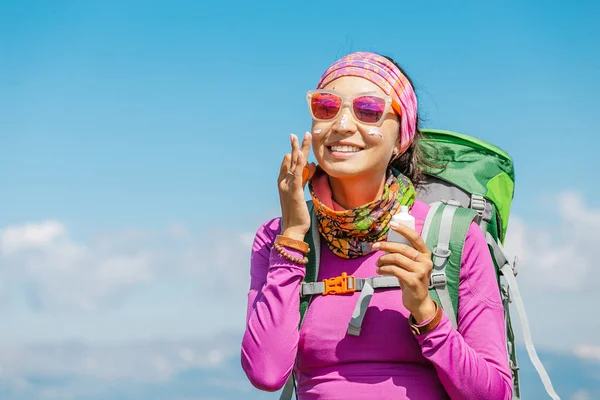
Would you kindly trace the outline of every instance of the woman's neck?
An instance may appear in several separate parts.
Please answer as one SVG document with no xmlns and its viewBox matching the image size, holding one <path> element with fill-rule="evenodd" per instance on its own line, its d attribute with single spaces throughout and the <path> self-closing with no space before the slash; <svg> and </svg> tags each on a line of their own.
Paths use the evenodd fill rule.
<svg viewBox="0 0 600 400">
<path fill-rule="evenodd" d="M 368 177 L 346 180 L 329 177 L 329 184 L 331 188 L 333 200 L 338 204 L 345 209 L 352 209 L 369 203 L 377 199 L 382 195 L 386 179 L 385 175 L 377 174 L 381 178 Z"/>
</svg>

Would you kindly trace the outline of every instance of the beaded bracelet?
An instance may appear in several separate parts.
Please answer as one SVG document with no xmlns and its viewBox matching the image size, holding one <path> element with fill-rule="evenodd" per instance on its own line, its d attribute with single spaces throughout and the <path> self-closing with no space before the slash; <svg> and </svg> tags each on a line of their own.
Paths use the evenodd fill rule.
<svg viewBox="0 0 600 400">
<path fill-rule="evenodd" d="M 308 259 L 306 256 L 302 258 L 294 257 L 287 253 L 283 247 L 278 244 L 275 244 L 274 247 L 279 254 L 286 259 L 292 262 L 293 263 L 304 265 L 308 263 Z"/>
</svg>

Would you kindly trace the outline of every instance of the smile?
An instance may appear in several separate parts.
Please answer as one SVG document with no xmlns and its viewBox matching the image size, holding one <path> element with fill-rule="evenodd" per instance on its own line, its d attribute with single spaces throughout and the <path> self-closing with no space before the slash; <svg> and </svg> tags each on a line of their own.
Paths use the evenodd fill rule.
<svg viewBox="0 0 600 400">
<path fill-rule="evenodd" d="M 359 152 L 363 149 L 362 148 L 351 146 L 330 146 L 329 148 L 331 152 L 350 153 L 354 153 Z"/>
</svg>

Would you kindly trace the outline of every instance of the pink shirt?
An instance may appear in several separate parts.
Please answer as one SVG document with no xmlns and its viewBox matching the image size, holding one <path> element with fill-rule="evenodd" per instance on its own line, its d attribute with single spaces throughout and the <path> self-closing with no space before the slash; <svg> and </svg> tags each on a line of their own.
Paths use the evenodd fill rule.
<svg viewBox="0 0 600 400">
<path fill-rule="evenodd" d="M 402 305 L 400 289 L 375 290 L 364 319 L 360 336 L 347 335 L 347 326 L 360 293 L 314 297 L 299 333 L 299 289 L 305 274 L 304 266 L 289 262 L 273 249 L 274 238 L 280 231 L 280 219 L 274 219 L 261 226 L 256 235 L 251 256 L 251 283 L 248 298 L 247 327 L 243 337 L 241 357 L 242 366 L 250 381 L 258 390 L 273 391 L 280 390 L 295 367 L 299 399 L 362 399 L 510 399 L 512 395 L 512 382 L 506 347 L 503 309 L 492 262 L 485 238 L 478 226 L 474 224 L 469 229 L 464 248 L 459 288 L 458 331 L 454 330 L 445 314 L 438 328 L 422 335 L 413 336 L 408 323 L 409 311 Z M 339 276 L 343 272 L 364 278 L 376 276 L 376 262 L 381 252 L 349 260 L 338 258 L 321 242 L 321 263 L 318 280 Z M 429 206 L 417 200 L 411 211 L 416 220 L 416 228 L 420 233 Z M 290 251 L 295 257 L 302 254 Z"/>
</svg>

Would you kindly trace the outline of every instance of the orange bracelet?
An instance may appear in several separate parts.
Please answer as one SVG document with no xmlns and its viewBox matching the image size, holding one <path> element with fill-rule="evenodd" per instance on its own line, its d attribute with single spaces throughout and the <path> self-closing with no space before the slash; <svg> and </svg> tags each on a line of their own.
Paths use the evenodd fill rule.
<svg viewBox="0 0 600 400">
<path fill-rule="evenodd" d="M 294 257 L 287 253 L 280 245 L 276 244 L 275 243 L 274 247 L 279 254 L 286 259 L 294 263 L 302 265 L 306 265 L 308 263 L 308 259 L 306 256 L 302 258 L 300 258 Z"/>
<path fill-rule="evenodd" d="M 275 240 L 275 244 L 297 250 L 305 254 L 309 253 L 310 249 L 307 243 L 303 241 L 299 241 L 282 235 L 277 235 Z"/>
</svg>

